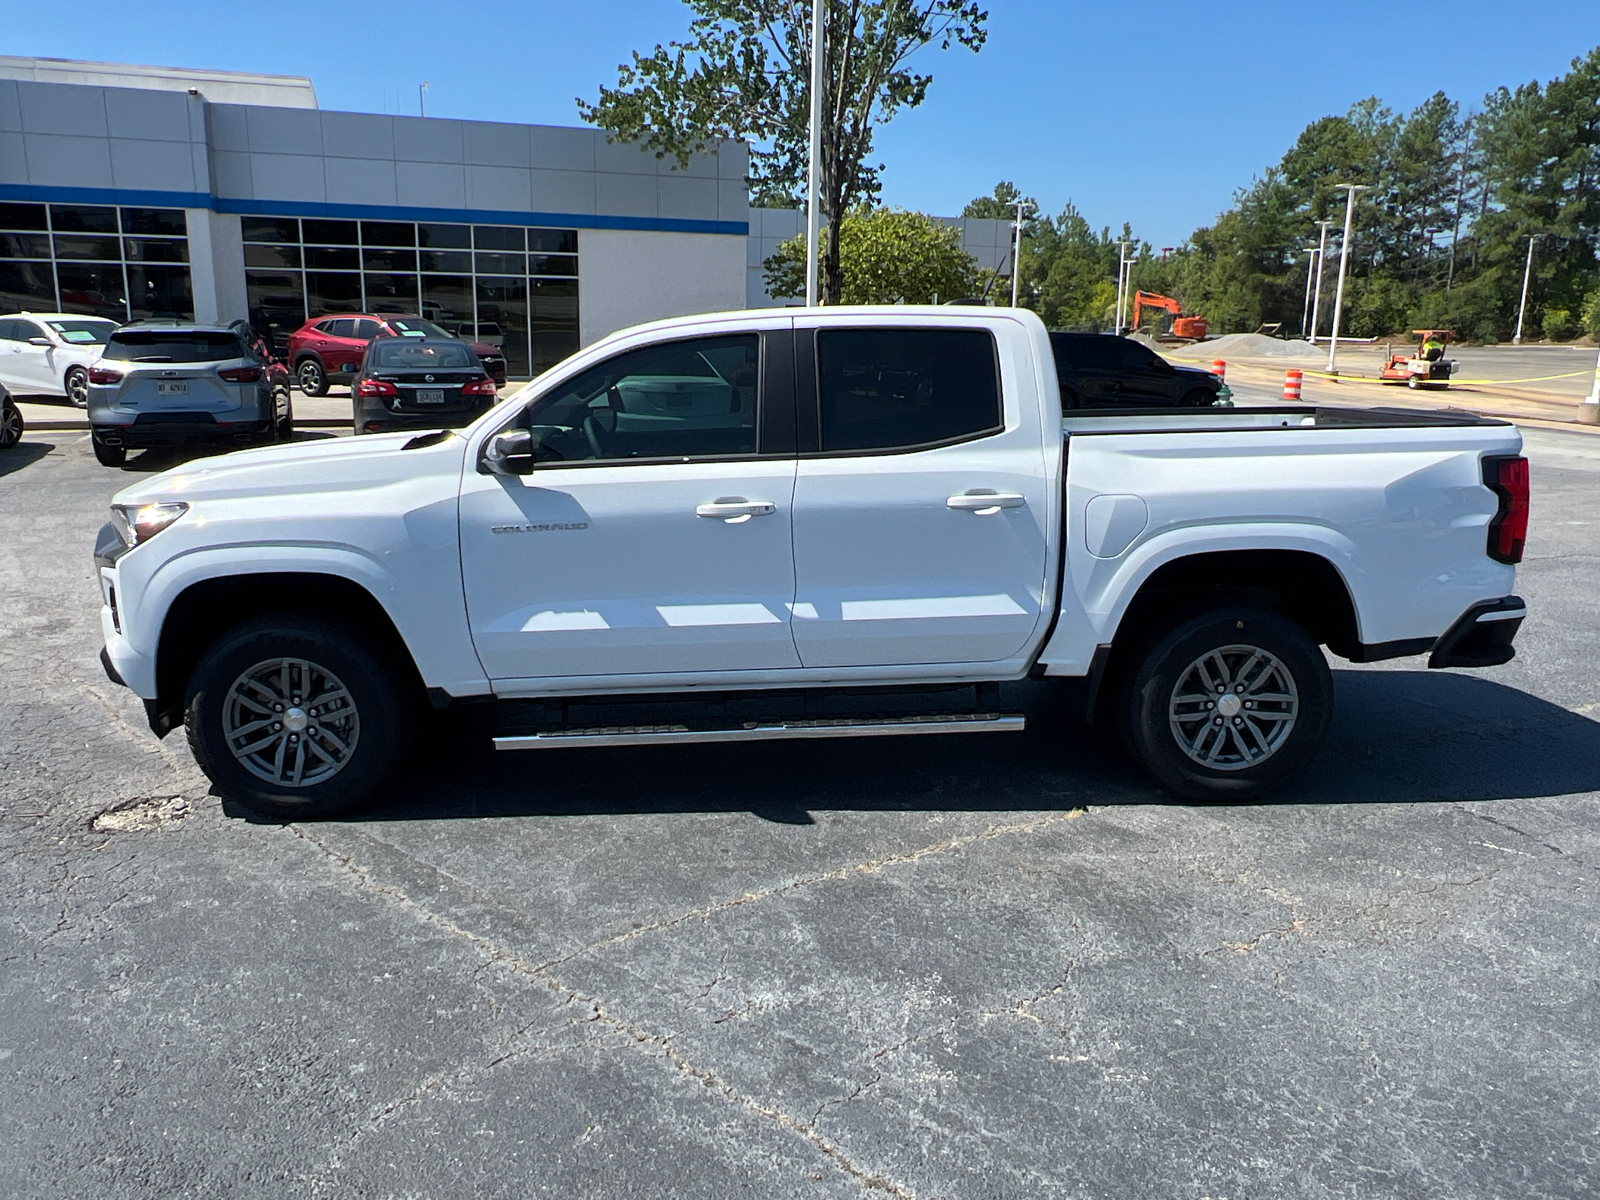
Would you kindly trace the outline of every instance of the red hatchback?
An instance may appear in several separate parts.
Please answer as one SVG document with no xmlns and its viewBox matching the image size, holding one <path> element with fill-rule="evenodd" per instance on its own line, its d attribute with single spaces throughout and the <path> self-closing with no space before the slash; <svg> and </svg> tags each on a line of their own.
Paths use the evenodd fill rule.
<svg viewBox="0 0 1600 1200">
<path fill-rule="evenodd" d="M 453 335 L 424 317 L 405 314 L 333 314 L 312 319 L 289 337 L 287 359 L 302 392 L 308 396 L 325 396 L 330 383 L 350 384 L 356 377 L 369 343 L 377 338 L 390 337 L 455 339 Z M 487 343 L 468 343 L 497 387 L 504 387 L 507 377 L 503 352 Z"/>
</svg>

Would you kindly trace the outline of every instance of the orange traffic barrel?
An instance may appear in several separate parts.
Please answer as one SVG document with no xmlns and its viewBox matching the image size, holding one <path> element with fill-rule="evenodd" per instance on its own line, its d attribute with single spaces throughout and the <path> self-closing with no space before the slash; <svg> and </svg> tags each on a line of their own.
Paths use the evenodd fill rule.
<svg viewBox="0 0 1600 1200">
<path fill-rule="evenodd" d="M 1224 359 L 1214 359 L 1211 364 L 1210 373 L 1220 379 L 1225 379 L 1226 364 Z"/>
<path fill-rule="evenodd" d="M 1302 390 L 1303 374 L 1300 369 L 1287 369 L 1283 390 L 1283 400 L 1299 402 L 1302 397 Z"/>
</svg>

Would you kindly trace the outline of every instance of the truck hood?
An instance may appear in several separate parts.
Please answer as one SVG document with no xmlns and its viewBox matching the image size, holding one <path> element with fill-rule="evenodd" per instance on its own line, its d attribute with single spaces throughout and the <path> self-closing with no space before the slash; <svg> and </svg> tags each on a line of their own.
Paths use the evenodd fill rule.
<svg viewBox="0 0 1600 1200">
<path fill-rule="evenodd" d="M 467 441 L 459 432 L 449 432 L 433 443 L 406 450 L 406 446 L 428 435 L 425 430 L 355 437 L 340 437 L 239 451 L 195 461 L 163 472 L 116 493 L 113 503 L 130 504 L 260 496 L 280 497 L 303 492 L 325 493 L 364 489 L 446 471 L 459 472 Z"/>
</svg>

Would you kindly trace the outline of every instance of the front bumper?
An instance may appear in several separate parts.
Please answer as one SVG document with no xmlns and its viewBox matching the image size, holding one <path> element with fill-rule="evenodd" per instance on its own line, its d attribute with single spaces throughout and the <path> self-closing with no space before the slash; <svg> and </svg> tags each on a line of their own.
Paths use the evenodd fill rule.
<svg viewBox="0 0 1600 1200">
<path fill-rule="evenodd" d="M 1516 595 L 1474 604 L 1435 643 L 1428 661 L 1429 668 L 1460 667 L 1486 667 L 1504 664 L 1515 656 L 1513 641 L 1527 613 L 1525 602 Z"/>
</svg>

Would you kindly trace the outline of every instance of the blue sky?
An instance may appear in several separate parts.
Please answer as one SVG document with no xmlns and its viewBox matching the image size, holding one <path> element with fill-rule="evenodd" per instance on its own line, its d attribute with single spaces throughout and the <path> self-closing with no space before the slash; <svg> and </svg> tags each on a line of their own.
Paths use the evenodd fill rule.
<svg viewBox="0 0 1600 1200">
<path fill-rule="evenodd" d="M 918 66 L 936 77 L 927 103 L 881 130 L 887 203 L 948 215 L 1007 177 L 1054 212 L 1071 199 L 1095 226 L 1129 223 L 1157 246 L 1176 244 L 1226 206 L 1234 191 L 1278 158 L 1307 123 L 1373 93 L 1396 109 L 1409 109 L 1437 89 L 1473 106 L 1493 87 L 1551 78 L 1600 42 L 1600 4 L 1593 0 L 1542 0 L 1535 18 L 1507 0 L 1458 0 L 1415 18 L 1416 6 L 1355 0 L 1336 5 L 1078 3 L 1067 0 L 990 0 L 989 44 L 981 54 L 925 52 Z M 418 84 L 427 79 L 429 115 L 576 125 L 575 96 L 592 97 L 630 52 L 682 34 L 687 10 L 673 0 L 390 0 L 373 4 L 283 1 L 244 5 L 197 0 L 81 0 L 54 16 L 34 0 L 0 0 L 1 53 L 310 75 L 323 108 L 416 113 Z"/>
</svg>

